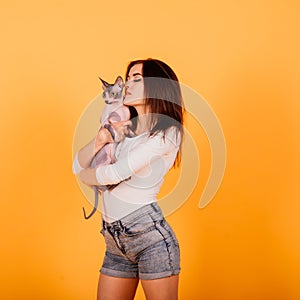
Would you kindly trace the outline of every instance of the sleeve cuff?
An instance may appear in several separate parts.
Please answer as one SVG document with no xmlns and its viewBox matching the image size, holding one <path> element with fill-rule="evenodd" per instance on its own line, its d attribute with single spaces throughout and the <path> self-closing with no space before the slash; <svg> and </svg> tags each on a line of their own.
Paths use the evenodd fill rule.
<svg viewBox="0 0 300 300">
<path fill-rule="evenodd" d="M 74 174 L 78 174 L 83 170 L 85 169 L 81 167 L 78 160 L 78 152 L 77 152 L 73 162 L 72 169 L 72 170 Z"/>
</svg>

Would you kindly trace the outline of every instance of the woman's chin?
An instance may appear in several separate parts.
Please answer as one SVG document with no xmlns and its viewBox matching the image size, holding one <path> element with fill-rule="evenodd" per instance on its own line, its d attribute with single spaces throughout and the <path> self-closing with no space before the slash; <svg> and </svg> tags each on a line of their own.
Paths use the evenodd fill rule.
<svg viewBox="0 0 300 300">
<path fill-rule="evenodd" d="M 123 104 L 126 105 L 132 106 L 133 105 L 137 102 L 136 101 L 135 99 L 130 99 L 129 97 L 127 98 L 125 97 L 123 101 Z"/>
<path fill-rule="evenodd" d="M 125 97 L 123 101 L 124 106 L 125 105 L 132 106 L 139 105 L 143 105 L 145 104 L 145 100 L 142 98 L 132 97 L 130 94 L 129 96 Z"/>
</svg>

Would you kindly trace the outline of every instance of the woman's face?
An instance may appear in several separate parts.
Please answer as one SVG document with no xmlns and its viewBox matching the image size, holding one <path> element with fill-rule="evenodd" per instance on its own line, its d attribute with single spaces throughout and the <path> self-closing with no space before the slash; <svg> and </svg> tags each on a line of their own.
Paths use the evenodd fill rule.
<svg viewBox="0 0 300 300">
<path fill-rule="evenodd" d="M 124 104 L 127 105 L 131 106 L 144 105 L 145 101 L 144 96 L 144 80 L 142 74 L 142 69 L 143 65 L 141 64 L 134 64 L 136 65 L 132 66 L 130 70 L 126 79 L 125 87 L 125 91 Z"/>
</svg>

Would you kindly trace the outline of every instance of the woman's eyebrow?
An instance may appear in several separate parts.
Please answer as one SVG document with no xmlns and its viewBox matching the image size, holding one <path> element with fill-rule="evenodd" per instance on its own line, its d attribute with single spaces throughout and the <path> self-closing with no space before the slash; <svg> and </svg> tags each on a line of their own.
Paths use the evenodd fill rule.
<svg viewBox="0 0 300 300">
<path fill-rule="evenodd" d="M 142 74 L 140 73 L 135 73 L 131 76 L 141 75 L 142 77 Z M 129 76 L 128 74 L 127 78 L 131 77 Z"/>
</svg>

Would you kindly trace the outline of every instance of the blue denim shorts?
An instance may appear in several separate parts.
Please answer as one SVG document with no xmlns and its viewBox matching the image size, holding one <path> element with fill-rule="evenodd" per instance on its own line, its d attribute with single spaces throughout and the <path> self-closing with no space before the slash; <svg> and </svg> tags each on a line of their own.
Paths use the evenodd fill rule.
<svg viewBox="0 0 300 300">
<path fill-rule="evenodd" d="M 109 223 L 102 219 L 102 228 L 100 232 L 104 237 L 106 245 L 106 250 L 102 266 L 100 272 L 106 275 L 117 277 L 130 278 L 138 278 L 146 280 L 166 277 L 180 273 L 180 251 L 178 241 L 172 229 L 165 219 L 160 208 L 156 202 L 154 202 L 140 208 L 119 220 Z"/>
</svg>

